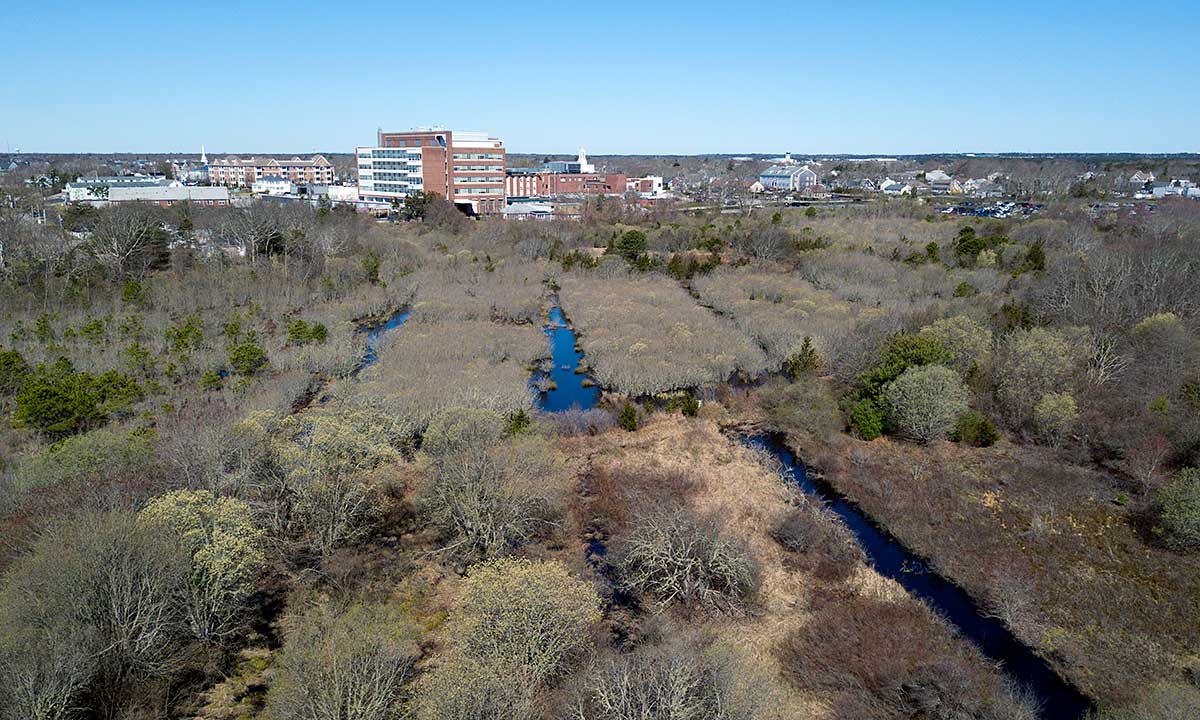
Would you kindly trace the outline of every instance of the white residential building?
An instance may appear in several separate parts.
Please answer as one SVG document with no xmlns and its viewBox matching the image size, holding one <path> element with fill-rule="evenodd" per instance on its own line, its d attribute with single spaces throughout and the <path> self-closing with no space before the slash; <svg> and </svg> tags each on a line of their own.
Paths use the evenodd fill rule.
<svg viewBox="0 0 1200 720">
<path fill-rule="evenodd" d="M 263 176 L 254 180 L 251 188 L 254 193 L 261 193 L 271 195 L 285 195 L 294 194 L 297 188 L 294 182 L 287 178 L 274 176 Z"/>
<path fill-rule="evenodd" d="M 797 191 L 818 184 L 818 175 L 807 165 L 797 167 L 790 165 L 773 165 L 759 175 L 759 181 L 767 190 L 788 191 Z"/>
<path fill-rule="evenodd" d="M 626 182 L 626 192 L 633 192 L 638 193 L 640 197 L 656 198 L 661 196 L 664 191 L 664 184 L 662 176 L 648 176 L 640 178 L 628 178 Z"/>
</svg>

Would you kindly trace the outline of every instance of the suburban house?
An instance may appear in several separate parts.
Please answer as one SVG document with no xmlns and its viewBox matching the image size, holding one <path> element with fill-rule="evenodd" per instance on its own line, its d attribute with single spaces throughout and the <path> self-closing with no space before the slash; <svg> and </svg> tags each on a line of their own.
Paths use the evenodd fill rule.
<svg viewBox="0 0 1200 720">
<path fill-rule="evenodd" d="M 1152 172 L 1139 170 L 1132 175 L 1129 180 L 1130 185 L 1139 186 L 1139 187 L 1151 182 L 1155 181 L 1156 177 Z"/>
<path fill-rule="evenodd" d="M 1152 188 L 1152 196 L 1159 199 L 1171 196 L 1188 197 L 1193 197 L 1194 193 L 1188 192 L 1196 189 L 1195 183 L 1185 179 L 1175 179 L 1168 182 L 1154 182 Z"/>
<path fill-rule="evenodd" d="M 979 198 L 998 197 L 1003 195 L 1003 188 L 999 183 L 992 179 L 986 178 L 974 178 L 964 181 L 961 185 L 961 192 Z"/>
<path fill-rule="evenodd" d="M 942 170 L 934 170 L 926 173 L 926 182 L 930 187 L 932 192 L 936 194 L 960 194 L 964 191 L 961 184 L 951 176 Z"/>
</svg>

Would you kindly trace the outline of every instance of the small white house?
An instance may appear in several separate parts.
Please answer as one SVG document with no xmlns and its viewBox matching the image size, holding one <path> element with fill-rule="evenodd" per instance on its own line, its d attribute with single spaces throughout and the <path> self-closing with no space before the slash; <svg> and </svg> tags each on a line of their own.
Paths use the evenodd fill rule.
<svg viewBox="0 0 1200 720">
<path fill-rule="evenodd" d="M 297 185 L 287 178 L 272 176 L 263 176 L 256 179 L 253 183 L 251 188 L 254 193 L 259 193 L 276 196 L 295 194 Z"/>
</svg>

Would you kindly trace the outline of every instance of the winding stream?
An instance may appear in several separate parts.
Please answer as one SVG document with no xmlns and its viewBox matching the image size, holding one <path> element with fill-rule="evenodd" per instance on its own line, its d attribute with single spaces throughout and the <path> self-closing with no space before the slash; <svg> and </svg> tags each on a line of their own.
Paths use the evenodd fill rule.
<svg viewBox="0 0 1200 720">
<path fill-rule="evenodd" d="M 356 375 L 378 360 L 378 345 L 380 340 L 385 334 L 402 326 L 410 316 L 411 312 L 407 309 L 401 309 L 392 314 L 385 322 L 370 327 L 366 329 L 367 338 L 364 356 L 352 373 Z"/>
<path fill-rule="evenodd" d="M 940 575 L 888 533 L 873 523 L 865 513 L 826 483 L 809 476 L 804 466 L 779 439 L 764 434 L 741 438 L 746 445 L 764 449 L 779 460 L 790 476 L 802 490 L 818 498 L 850 528 L 879 573 L 898 582 L 910 593 L 923 600 L 945 618 L 963 635 L 972 640 L 987 657 L 1000 663 L 1017 684 L 1030 692 L 1041 705 L 1039 715 L 1047 720 L 1074 719 L 1082 717 L 1093 707 L 1087 698 L 1060 678 L 1047 663 L 1021 642 L 998 620 L 984 614 L 965 591 Z"/>
<path fill-rule="evenodd" d="M 795 483 L 807 493 L 817 497 L 849 527 L 879 573 L 898 582 L 908 592 L 923 600 L 1007 673 L 1017 685 L 1028 691 L 1040 705 L 1039 716 L 1048 720 L 1073 720 L 1084 717 L 1093 705 L 1082 693 L 1062 680 L 1047 663 L 1016 638 L 998 619 L 987 616 L 964 590 L 942 576 L 873 521 L 864 512 L 828 484 L 809 476 L 799 459 L 776 437 L 761 434 L 740 438 L 747 446 L 762 448 L 778 459 Z M 556 385 L 539 396 L 538 406 L 546 412 L 595 408 L 600 398 L 600 386 L 583 384 L 588 375 L 575 372 L 583 357 L 576 349 L 576 337 L 554 299 L 544 331 L 550 340 L 552 369 L 535 376 L 535 380 L 548 377 Z M 609 583 L 613 604 L 628 604 L 631 599 L 616 590 L 604 537 L 594 536 L 587 538 L 587 560 Z M 408 313 L 400 313 L 369 338 L 366 365 L 374 361 L 373 339 L 383 332 L 404 322 Z"/>
</svg>

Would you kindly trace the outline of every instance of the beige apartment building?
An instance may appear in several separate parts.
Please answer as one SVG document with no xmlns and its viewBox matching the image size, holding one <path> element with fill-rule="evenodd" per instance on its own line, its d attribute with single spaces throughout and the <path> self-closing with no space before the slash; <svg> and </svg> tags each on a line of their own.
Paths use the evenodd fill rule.
<svg viewBox="0 0 1200 720">
<path fill-rule="evenodd" d="M 299 185 L 326 185 L 334 183 L 336 179 L 333 165 L 325 157 L 315 154 L 312 158 L 305 160 L 295 156 L 291 159 L 259 158 L 254 157 L 245 159 L 232 156 L 213 160 L 208 166 L 210 182 L 215 185 L 242 187 L 251 187 L 257 179 L 268 177 L 275 177 L 287 179 Z"/>
</svg>

